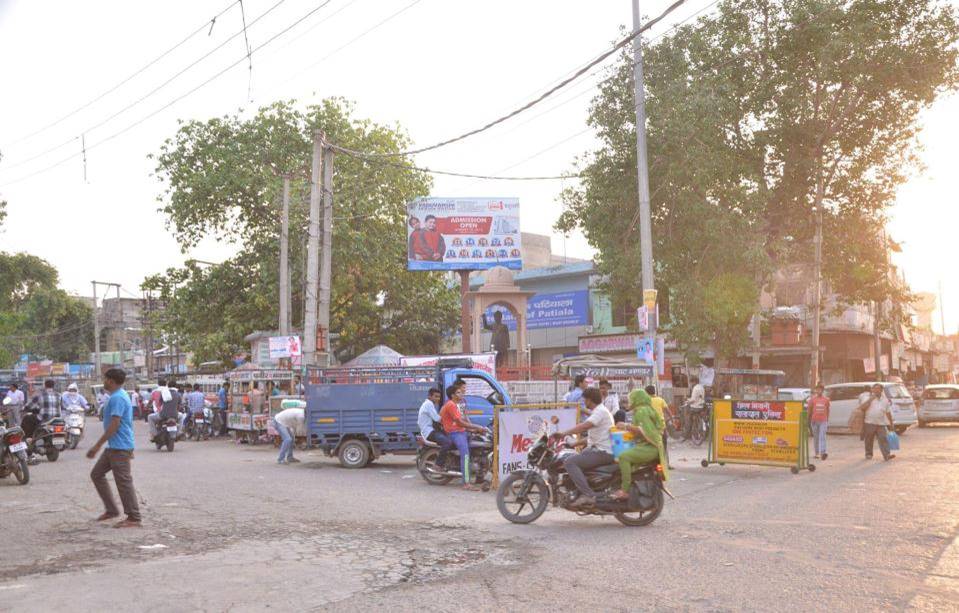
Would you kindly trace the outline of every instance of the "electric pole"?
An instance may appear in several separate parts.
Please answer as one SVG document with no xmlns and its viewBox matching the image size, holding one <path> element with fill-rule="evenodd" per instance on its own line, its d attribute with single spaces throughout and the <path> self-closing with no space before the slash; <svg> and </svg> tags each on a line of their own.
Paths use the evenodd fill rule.
<svg viewBox="0 0 959 613">
<path fill-rule="evenodd" d="M 102 368 L 100 344 L 100 333 L 97 302 L 97 282 L 92 280 L 93 296 L 93 312 L 94 324 L 95 346 L 95 363 L 96 371 L 95 378 L 98 378 L 102 376 Z"/>
<path fill-rule="evenodd" d="M 124 360 L 124 351 L 123 347 L 126 340 L 125 327 L 125 323 L 123 319 L 123 311 L 122 302 L 120 294 L 120 285 L 116 284 L 116 293 L 119 317 L 119 331 L 120 331 L 118 344 L 119 348 L 119 363 L 120 369 L 125 371 Z"/>
<path fill-rule="evenodd" d="M 311 366 L 316 364 L 317 310 L 318 286 L 320 216 L 321 204 L 320 182 L 322 149 L 322 132 L 314 129 L 313 138 L 313 152 L 311 172 L 310 206 L 307 255 L 307 287 L 305 300 L 303 352 L 303 366 Z"/>
<path fill-rule="evenodd" d="M 641 266 L 641 282 L 643 290 L 643 302 L 650 310 L 648 319 L 649 323 L 648 335 L 653 341 L 653 347 L 657 348 L 656 337 L 658 322 L 658 313 L 656 306 L 650 206 L 649 183 L 647 161 L 646 122 L 643 65 L 641 43 L 641 36 L 637 35 L 633 42 L 633 66 L 635 109 L 637 167 Z M 639 0 L 633 0 L 632 5 L 633 28 L 634 32 L 641 28 Z M 657 361 L 654 357 L 653 372 L 659 374 L 656 365 Z M 653 381 L 658 377 L 654 374 Z"/>
<path fill-rule="evenodd" d="M 321 134 L 323 145 L 323 158 L 322 197 L 323 206 L 322 227 L 322 255 L 320 265 L 318 324 L 319 331 L 323 340 L 323 366 L 330 366 L 330 311 L 332 267 L 332 228 L 333 216 L 332 187 L 334 164 L 334 151 L 325 141 L 325 134 Z"/>
<path fill-rule="evenodd" d="M 817 187 L 816 222 L 814 245 L 815 253 L 814 276 L 814 316 L 812 324 L 810 371 L 810 389 L 819 382 L 821 349 L 820 348 L 820 335 L 822 304 L 822 248 L 823 234 L 822 191 L 822 178 L 820 177 Z"/>
<path fill-rule="evenodd" d="M 290 289 L 289 266 L 289 248 L 288 235 L 289 229 L 290 179 L 289 175 L 283 175 L 282 207 L 280 241 L 279 283 L 280 287 L 279 308 L 279 330 L 282 337 L 290 334 Z"/>
</svg>

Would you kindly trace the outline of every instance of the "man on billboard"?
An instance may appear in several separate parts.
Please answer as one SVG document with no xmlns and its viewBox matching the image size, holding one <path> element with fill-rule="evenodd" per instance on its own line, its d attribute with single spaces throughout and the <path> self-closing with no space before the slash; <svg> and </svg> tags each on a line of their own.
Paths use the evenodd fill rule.
<svg viewBox="0 0 959 613">
<path fill-rule="evenodd" d="M 411 234 L 410 239 L 410 244 L 413 257 L 413 260 L 442 262 L 446 248 L 444 239 L 442 235 L 437 229 L 437 218 L 433 215 L 427 215 L 424 221 L 425 227 L 420 229 L 414 229 Z"/>
</svg>

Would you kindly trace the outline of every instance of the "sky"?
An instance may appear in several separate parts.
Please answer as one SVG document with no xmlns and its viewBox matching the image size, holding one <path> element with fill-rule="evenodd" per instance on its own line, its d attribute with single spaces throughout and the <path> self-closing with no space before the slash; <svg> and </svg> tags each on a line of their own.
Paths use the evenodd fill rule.
<svg viewBox="0 0 959 613">
<path fill-rule="evenodd" d="M 293 97 L 304 104 L 339 95 L 356 102 L 356 116 L 404 128 L 418 146 L 428 145 L 479 126 L 534 97 L 609 47 L 632 18 L 630 0 L 575 1 L 571 0 L 333 0 L 271 43 L 269 39 L 323 4 L 326 0 L 245 0 L 244 5 L 253 71 L 248 72 L 240 6 L 228 0 L 169 0 L 160 4 L 116 1 L 42 3 L 25 0 L 0 0 L 0 129 L 0 198 L 10 202 L 0 250 L 29 252 L 49 260 L 59 271 L 64 289 L 89 296 L 91 279 L 120 283 L 125 294 L 138 295 L 141 279 L 191 258 L 217 262 L 232 256 L 232 248 L 209 239 L 185 255 L 166 230 L 157 198 L 163 190 L 147 157 L 176 132 L 178 119 L 207 119 Z M 891 233 L 905 248 L 897 260 L 915 291 L 934 291 L 942 283 L 947 331 L 959 329 L 959 277 L 949 274 L 951 239 L 959 218 L 952 199 L 959 191 L 951 147 L 959 140 L 959 95 L 941 99 L 923 116 L 922 155 L 927 170 L 903 185 L 891 219 Z M 416 158 L 418 165 L 476 174 L 553 176 L 571 171 L 575 159 L 597 143 L 584 122 L 599 73 L 573 84 L 528 113 L 478 136 Z M 520 198 L 523 231 L 549 234 L 562 208 L 557 196 L 568 180 L 533 182 L 484 181 L 436 176 L 432 195 L 446 197 L 491 196 Z M 655 36 L 713 4 L 712 0 L 690 0 L 649 34 Z M 554 252 L 588 258 L 592 253 L 582 236 L 553 236 Z M 655 16 L 670 3 L 665 0 L 643 0 L 643 15 Z M 109 90 L 184 39 L 183 44 L 113 91 Z M 238 61 L 237 65 L 202 86 L 207 80 Z M 209 31 L 209 21 L 223 10 Z"/>
</svg>

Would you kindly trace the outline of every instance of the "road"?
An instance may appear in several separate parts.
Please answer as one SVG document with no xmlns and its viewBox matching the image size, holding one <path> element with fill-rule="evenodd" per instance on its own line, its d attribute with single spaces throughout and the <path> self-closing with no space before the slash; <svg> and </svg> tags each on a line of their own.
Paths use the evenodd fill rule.
<svg viewBox="0 0 959 613">
<path fill-rule="evenodd" d="M 31 484 L 19 487 L 11 477 L 0 481 L 0 514 L 3 530 L 0 610 L 142 611 L 379 610 L 679 610 L 702 611 L 763 610 L 959 610 L 959 470 L 959 427 L 938 427 L 907 432 L 899 457 L 889 462 L 864 460 L 858 438 L 830 436 L 831 454 L 815 473 L 792 475 L 785 469 L 738 466 L 700 468 L 701 449 L 674 448 L 673 499 L 653 526 L 627 529 L 611 518 L 584 518 L 553 509 L 529 527 L 508 524 L 496 512 L 494 495 L 426 485 L 418 476 L 409 457 L 385 457 L 367 469 L 348 471 L 317 452 L 300 452 L 301 465 L 278 466 L 272 449 L 217 441 L 180 443 L 172 454 L 147 447 L 144 423 L 138 423 L 134 477 L 142 502 L 144 528 L 119 531 L 92 521 L 102 510 L 88 477 L 92 463 L 80 451 L 64 453 L 57 462 L 33 466 Z M 100 423 L 94 423 L 81 448 L 91 443 Z"/>
</svg>

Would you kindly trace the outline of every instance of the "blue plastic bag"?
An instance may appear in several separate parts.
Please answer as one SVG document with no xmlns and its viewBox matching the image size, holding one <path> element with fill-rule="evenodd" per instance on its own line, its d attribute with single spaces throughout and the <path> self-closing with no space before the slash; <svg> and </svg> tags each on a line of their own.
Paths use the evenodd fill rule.
<svg viewBox="0 0 959 613">
<path fill-rule="evenodd" d="M 898 451 L 900 448 L 900 439 L 897 433 L 893 431 L 889 431 L 887 434 L 887 438 L 888 444 L 890 451 Z"/>
</svg>

